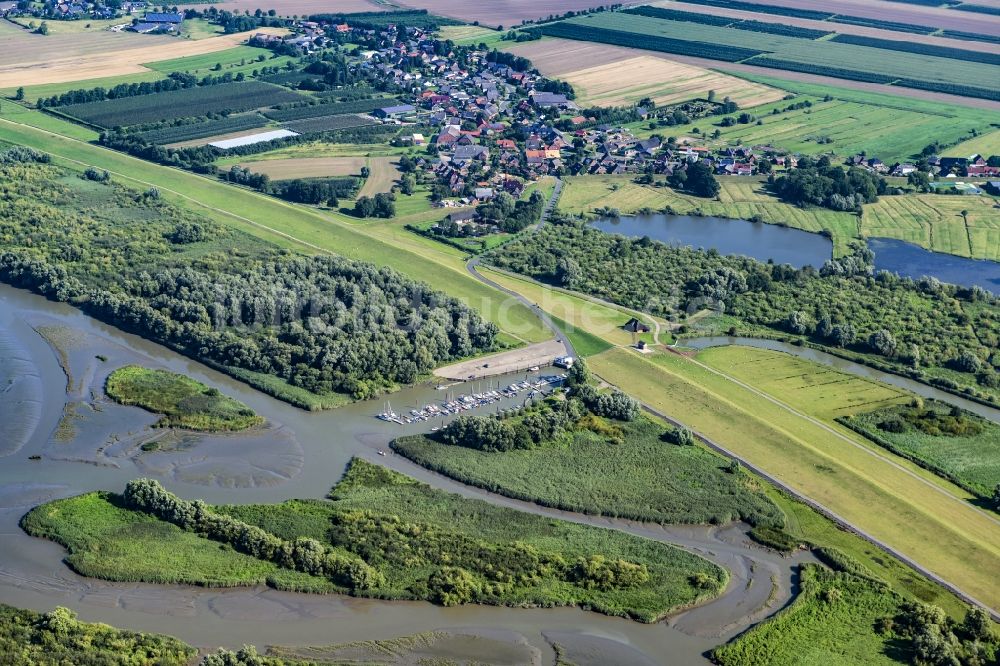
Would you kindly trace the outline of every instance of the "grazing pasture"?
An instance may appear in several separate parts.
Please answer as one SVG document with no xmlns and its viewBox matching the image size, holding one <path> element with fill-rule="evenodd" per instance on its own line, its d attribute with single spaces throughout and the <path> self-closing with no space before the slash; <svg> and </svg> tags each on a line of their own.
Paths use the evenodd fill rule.
<svg viewBox="0 0 1000 666">
<path fill-rule="evenodd" d="M 337 177 L 358 175 L 366 162 L 365 157 L 342 157 L 338 158 L 296 158 L 241 162 L 239 166 L 256 173 L 267 174 L 273 181 L 300 179 Z"/>
<path fill-rule="evenodd" d="M 675 103 L 696 98 L 705 98 L 709 91 L 714 91 L 720 100 L 729 95 L 742 109 L 781 99 L 783 91 L 699 67 L 685 64 L 623 48 L 561 39 L 548 39 L 519 44 L 505 50 L 530 59 L 543 74 L 567 81 L 574 87 L 579 105 L 602 106 L 628 105 L 648 97 L 659 105 Z"/>
<path fill-rule="evenodd" d="M 921 195 L 883 196 L 877 203 L 865 205 L 862 220 L 862 230 L 866 235 L 904 240 L 935 251 L 981 259 L 1000 260 L 1000 218 L 990 197 L 935 194 L 919 194 Z M 966 211 L 967 215 L 963 217 L 961 211 Z"/>
<path fill-rule="evenodd" d="M 150 71 L 144 64 L 170 59 L 224 51 L 244 43 L 255 33 L 264 32 L 284 34 L 284 29 L 262 28 L 257 30 L 196 40 L 133 34 L 104 32 L 98 34 L 50 36 L 15 34 L 0 41 L 0 89 L 16 87 L 72 82 L 126 75 L 145 74 Z"/>
<path fill-rule="evenodd" d="M 247 81 L 189 88 L 141 96 L 129 97 L 59 107 L 59 113 L 98 126 L 108 128 L 163 121 L 178 118 L 193 117 L 225 111 L 237 112 L 300 100 L 302 96 L 285 88 L 257 81 Z"/>
<path fill-rule="evenodd" d="M 989 500 L 1000 483 L 1000 425 L 966 412 L 959 412 L 957 417 L 948 405 L 931 402 L 923 406 L 899 405 L 852 416 L 841 421 L 890 451 L 909 459 L 954 482 L 980 497 Z"/>
</svg>

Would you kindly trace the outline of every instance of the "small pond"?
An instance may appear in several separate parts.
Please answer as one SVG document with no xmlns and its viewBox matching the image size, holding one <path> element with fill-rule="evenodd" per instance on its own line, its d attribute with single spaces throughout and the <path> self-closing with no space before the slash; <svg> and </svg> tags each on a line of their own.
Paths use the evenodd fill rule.
<svg viewBox="0 0 1000 666">
<path fill-rule="evenodd" d="M 765 262 L 772 258 L 777 264 L 786 263 L 796 267 L 811 265 L 818 268 L 832 256 L 832 241 L 821 235 L 772 224 L 752 223 L 745 220 L 700 216 L 652 214 L 612 218 L 604 218 L 594 222 L 594 226 L 603 231 L 633 237 L 647 237 L 670 244 L 703 249 L 715 249 L 722 254 L 743 255 Z"/>
<path fill-rule="evenodd" d="M 868 241 L 869 246 L 875 253 L 875 269 L 892 271 L 900 275 L 917 279 L 924 276 L 934 277 L 943 282 L 966 286 L 978 286 L 1000 296 L 1000 263 L 991 261 L 970 259 L 948 254 L 930 251 L 913 244 L 894 239 L 874 238 Z"/>
</svg>

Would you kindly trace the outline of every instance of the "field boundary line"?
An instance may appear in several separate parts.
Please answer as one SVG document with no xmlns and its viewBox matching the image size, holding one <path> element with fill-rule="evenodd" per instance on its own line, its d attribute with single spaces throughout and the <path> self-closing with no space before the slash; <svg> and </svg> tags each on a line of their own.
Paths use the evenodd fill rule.
<svg viewBox="0 0 1000 666">
<path fill-rule="evenodd" d="M 924 576 L 943 587 L 967 603 L 986 609 L 994 620 L 1000 623 L 1000 614 L 990 606 L 976 599 L 942 577 L 919 564 L 906 555 L 854 525 L 824 505 L 808 497 L 744 458 L 673 417 L 642 401 L 639 401 L 644 410 L 676 427 L 688 429 L 706 446 L 727 458 L 738 461 L 754 473 L 831 520 L 846 530 L 860 537 L 893 556 Z M 593 374 L 610 385 L 615 386 L 595 373 Z"/>
<path fill-rule="evenodd" d="M 741 381 L 694 358 L 681 355 L 675 351 L 670 351 L 702 368 L 735 384 L 824 430 L 854 447 L 890 465 L 915 479 L 951 500 L 977 512 L 1000 527 L 1000 520 L 975 506 L 970 504 L 897 462 L 883 455 L 879 452 L 856 441 L 818 419 L 802 412 L 765 392 Z"/>
</svg>

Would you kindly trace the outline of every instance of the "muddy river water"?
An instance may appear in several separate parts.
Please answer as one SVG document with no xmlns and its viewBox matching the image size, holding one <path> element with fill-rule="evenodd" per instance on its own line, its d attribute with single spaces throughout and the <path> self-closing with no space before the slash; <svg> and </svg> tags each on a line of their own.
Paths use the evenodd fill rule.
<svg viewBox="0 0 1000 666">
<path fill-rule="evenodd" d="M 797 565 L 810 557 L 804 553 L 788 559 L 751 545 L 743 527 L 661 526 L 590 517 L 550 510 L 463 486 L 393 456 L 379 456 L 393 437 L 428 429 L 429 423 L 402 426 L 374 419 L 383 402 L 358 403 L 329 412 L 309 413 L 289 406 L 162 347 L 97 322 L 74 308 L 0 285 L 0 602 L 44 611 L 61 604 L 77 611 L 82 619 L 170 634 L 199 646 L 278 645 L 323 645 L 367 639 L 386 639 L 435 629 L 474 635 L 488 653 L 478 657 L 496 663 L 553 663 L 552 641 L 570 648 L 567 657 L 578 664 L 705 664 L 703 653 L 785 605 L 795 590 Z M 185 586 L 110 583 L 76 576 L 61 562 L 63 547 L 25 535 L 17 525 L 20 516 L 37 503 L 97 489 L 120 491 L 129 479 L 150 475 L 181 496 L 228 503 L 275 502 L 294 497 L 323 497 L 355 455 L 384 464 L 446 490 L 498 504 L 599 526 L 610 527 L 683 546 L 729 569 L 733 581 L 721 598 L 651 626 L 574 609 L 513 609 L 478 606 L 444 608 L 421 602 L 392 602 L 280 592 L 263 587 L 220 590 Z M 100 391 L 108 372 L 130 362 L 182 372 L 244 401 L 268 420 L 267 428 L 252 434 L 199 436 L 149 430 L 155 418 L 139 409 L 111 404 Z M 390 396 L 397 413 L 443 399 L 444 392 L 422 385 Z M 158 450 L 144 451 L 141 445 L 156 437 Z"/>
</svg>

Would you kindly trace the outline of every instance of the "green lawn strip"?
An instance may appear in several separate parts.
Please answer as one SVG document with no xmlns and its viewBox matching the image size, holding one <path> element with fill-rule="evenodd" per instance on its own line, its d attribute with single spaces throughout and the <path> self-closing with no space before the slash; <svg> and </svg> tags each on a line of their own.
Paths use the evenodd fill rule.
<svg viewBox="0 0 1000 666">
<path fill-rule="evenodd" d="M 791 605 L 775 616 L 712 652 L 713 659 L 723 666 L 824 666 L 828 664 L 868 666 L 907 663 L 902 657 L 894 635 L 877 633 L 873 628 L 878 620 L 895 616 L 900 610 L 902 599 L 879 583 L 846 573 L 835 573 L 817 565 L 804 565 L 802 569 L 801 590 Z"/>
<path fill-rule="evenodd" d="M 589 359 L 590 367 L 599 376 L 646 403 L 676 418 L 842 517 L 846 521 L 888 544 L 984 603 L 997 604 L 997 591 L 992 574 L 1000 560 L 998 527 L 989 517 L 958 499 L 928 487 L 928 481 L 906 469 L 892 466 L 890 461 L 843 440 L 815 424 L 680 356 L 663 353 L 644 356 L 622 349 L 614 349 Z"/>
<path fill-rule="evenodd" d="M 553 315 L 550 315 L 551 320 L 570 341 L 577 355 L 585 358 L 602 352 L 609 349 L 614 345 Z"/>
<path fill-rule="evenodd" d="M 207 513 L 261 528 L 265 533 L 303 549 L 299 562 L 318 546 L 378 569 L 378 586 L 354 593 L 381 598 L 428 599 L 444 604 L 474 602 L 509 605 L 574 605 L 651 622 L 675 608 L 710 598 L 723 590 L 728 579 L 726 571 L 682 549 L 618 532 L 535 516 L 446 493 L 356 458 L 328 500 L 291 500 L 280 504 L 206 507 Z M 307 574 L 238 552 L 242 546 L 205 538 L 141 511 L 123 507 L 121 495 L 91 493 L 38 506 L 22 519 L 22 527 L 31 534 L 55 540 L 71 551 L 66 561 L 83 575 L 119 580 L 230 586 L 266 583 L 279 588 L 313 592 L 346 591 L 321 574 Z M 633 578 L 615 577 L 618 570 L 646 573 Z M 182 501 L 178 510 L 185 512 L 195 504 Z M 312 539 L 320 545 L 310 547 L 299 539 Z M 611 576 L 598 583 L 593 575 Z"/>
<path fill-rule="evenodd" d="M 930 402 L 922 407 L 899 405 L 847 417 L 841 422 L 892 452 L 914 461 L 986 500 L 992 500 L 994 490 L 1000 483 L 1000 425 L 961 410 L 953 417 L 951 407 L 940 403 Z"/>
<path fill-rule="evenodd" d="M 169 199 L 220 221 L 271 241 L 311 253 L 328 252 L 351 258 L 390 266 L 414 279 L 423 281 L 479 310 L 487 319 L 523 338 L 528 339 L 524 332 L 544 340 L 546 330 L 528 309 L 518 304 L 504 304 L 504 297 L 455 266 L 448 272 L 441 271 L 442 262 L 428 260 L 423 254 L 396 247 L 375 237 L 364 234 L 340 216 L 323 214 L 305 207 L 289 204 L 261 194 L 175 169 L 163 167 L 119 153 L 57 135 L 52 132 L 78 133 L 75 125 L 40 113 L 24 109 L 13 122 L 21 123 L 46 118 L 47 131 L 0 121 L 0 138 L 48 152 L 77 169 L 87 165 L 109 170 L 116 176 L 145 187 L 155 186 Z"/>
<path fill-rule="evenodd" d="M 106 383 L 105 390 L 109 397 L 122 404 L 134 405 L 165 416 L 156 425 L 166 427 L 175 427 L 212 432 L 243 430 L 263 423 L 263 419 L 242 403 L 186 376 L 160 369 L 150 369 L 133 365 L 120 368 L 110 374 Z"/>
<path fill-rule="evenodd" d="M 727 473 L 725 460 L 700 447 L 673 445 L 660 438 L 667 428 L 645 417 L 631 423 L 614 423 L 624 431 L 624 443 L 614 444 L 587 430 L 576 431 L 565 441 L 552 442 L 533 449 L 491 452 L 447 445 L 423 436 L 399 438 L 392 445 L 396 451 L 426 467 L 465 483 L 507 496 L 565 510 L 662 523 L 724 523 L 741 518 L 754 522 L 781 522 L 780 512 L 765 498 L 747 477 Z"/>
</svg>

